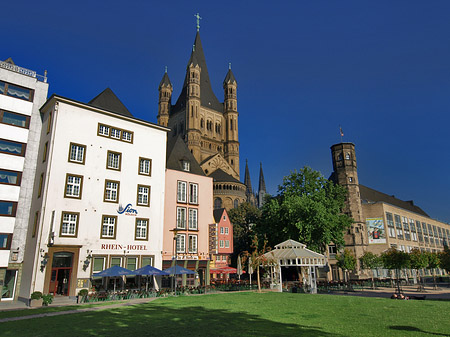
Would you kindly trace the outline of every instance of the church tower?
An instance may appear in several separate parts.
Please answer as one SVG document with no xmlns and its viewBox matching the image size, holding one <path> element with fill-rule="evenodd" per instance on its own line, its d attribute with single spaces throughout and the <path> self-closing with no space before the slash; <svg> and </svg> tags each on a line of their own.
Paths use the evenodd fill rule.
<svg viewBox="0 0 450 337">
<path fill-rule="evenodd" d="M 260 167 L 259 182 L 257 199 L 258 203 L 258 208 L 260 208 L 263 206 L 266 193 L 266 187 L 263 173 L 262 164 L 263 163 L 260 163 Z"/>
<path fill-rule="evenodd" d="M 167 71 L 167 67 L 158 88 L 159 92 L 159 102 L 158 109 L 157 124 L 167 127 L 169 119 L 169 113 L 171 106 L 171 98 L 173 90 L 173 87 L 168 76 Z"/>
<path fill-rule="evenodd" d="M 331 146 L 333 169 L 333 173 L 331 178 L 335 183 L 345 187 L 348 191 L 348 195 L 344 212 L 348 215 L 353 218 L 354 222 L 351 227 L 345 235 L 345 248 L 350 249 L 354 254 L 357 259 L 358 269 L 357 275 L 359 272 L 359 258 L 365 253 L 365 248 L 368 244 L 368 239 L 366 225 L 363 218 L 357 170 L 355 147 L 354 143 L 345 142 Z"/>
</svg>

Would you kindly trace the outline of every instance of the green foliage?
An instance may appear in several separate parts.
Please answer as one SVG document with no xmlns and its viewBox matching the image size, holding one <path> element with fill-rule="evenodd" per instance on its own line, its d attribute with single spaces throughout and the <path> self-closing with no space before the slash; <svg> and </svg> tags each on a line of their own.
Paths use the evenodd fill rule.
<svg viewBox="0 0 450 337">
<path fill-rule="evenodd" d="M 38 291 L 36 291 L 31 294 L 31 299 L 33 300 L 37 300 L 41 299 L 43 295 L 42 296 L 42 292 Z"/>
<path fill-rule="evenodd" d="M 283 178 L 283 183 L 279 188 L 278 196 L 268 198 L 263 207 L 261 223 L 256 227 L 259 233 L 266 234 L 271 246 L 290 238 L 305 244 L 312 250 L 324 252 L 328 244 L 333 243 L 339 248 L 344 246 L 344 232 L 354 220 L 342 213 L 348 191 L 345 188 L 326 179 L 318 172 L 308 167 L 304 167 L 299 171 L 295 171 Z"/>
<path fill-rule="evenodd" d="M 254 233 L 253 230 L 253 226 L 259 222 L 261 217 L 261 213 L 259 209 L 249 203 L 245 202 L 245 203 L 240 204 L 237 208 L 231 209 L 228 213 L 230 220 L 233 225 L 233 233 L 234 257 L 237 257 L 238 254 L 245 251 L 252 251 L 252 241 Z"/>
<path fill-rule="evenodd" d="M 340 268 L 345 271 L 350 271 L 355 269 L 356 267 L 356 258 L 349 250 L 345 249 L 344 250 L 342 254 L 340 254 L 336 255 L 337 265 Z"/>
<path fill-rule="evenodd" d="M 375 269 L 379 267 L 381 267 L 382 263 L 381 257 L 371 252 L 365 252 L 359 259 L 361 264 L 361 268 L 364 269 Z"/>
<path fill-rule="evenodd" d="M 42 295 L 43 302 L 43 306 L 47 306 L 53 302 L 53 295 L 51 294 L 46 294 Z"/>
<path fill-rule="evenodd" d="M 383 264 L 383 265 L 386 269 L 397 270 L 403 269 L 409 267 L 410 263 L 409 255 L 406 253 L 402 251 L 400 251 L 394 248 L 392 248 L 382 254 L 381 256 Z"/>
<path fill-rule="evenodd" d="M 438 268 L 440 265 L 440 261 L 438 253 L 432 252 L 427 252 L 428 258 L 428 268 L 435 269 L 433 268 Z"/>
<path fill-rule="evenodd" d="M 450 272 L 450 250 L 447 246 L 443 249 L 445 250 L 439 254 L 440 266 L 443 270 L 444 268 L 449 274 Z"/>
<path fill-rule="evenodd" d="M 82 297 L 87 296 L 89 292 L 88 293 L 88 289 L 81 289 L 78 294 L 78 295 Z"/>
<path fill-rule="evenodd" d="M 409 254 L 410 263 L 410 267 L 417 270 L 420 269 L 427 268 L 429 262 L 428 259 L 428 253 L 424 252 L 419 249 L 415 248 Z"/>
</svg>

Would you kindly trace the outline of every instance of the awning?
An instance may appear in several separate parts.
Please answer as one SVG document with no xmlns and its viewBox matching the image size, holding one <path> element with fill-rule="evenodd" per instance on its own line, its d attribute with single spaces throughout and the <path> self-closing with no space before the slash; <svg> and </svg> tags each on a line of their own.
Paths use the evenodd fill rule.
<svg viewBox="0 0 450 337">
<path fill-rule="evenodd" d="M 232 267 L 222 267 L 218 268 L 214 268 L 210 269 L 210 274 L 232 274 L 237 273 L 237 269 Z"/>
</svg>

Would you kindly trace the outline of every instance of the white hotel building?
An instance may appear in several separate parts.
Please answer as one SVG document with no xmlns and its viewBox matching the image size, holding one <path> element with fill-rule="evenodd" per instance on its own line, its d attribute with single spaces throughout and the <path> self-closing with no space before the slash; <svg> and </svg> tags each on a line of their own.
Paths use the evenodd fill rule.
<svg viewBox="0 0 450 337">
<path fill-rule="evenodd" d="M 148 264 L 162 268 L 162 249 L 165 179 L 165 168 L 167 128 L 134 118 L 110 89 L 107 89 L 87 104 L 54 95 L 41 107 L 42 129 L 27 242 L 26 256 L 20 298 L 26 300 L 34 290 L 63 296 L 76 296 L 81 289 L 90 287 L 92 274 L 116 265 L 133 270 Z"/>
<path fill-rule="evenodd" d="M 15 300 L 19 294 L 17 290 L 20 286 L 24 254 L 32 196 L 40 134 L 42 126 L 39 109 L 47 99 L 48 85 L 46 77 L 38 75 L 33 71 L 15 65 L 12 59 L 0 63 L 0 286 L 1 292 L 0 301 Z"/>
</svg>

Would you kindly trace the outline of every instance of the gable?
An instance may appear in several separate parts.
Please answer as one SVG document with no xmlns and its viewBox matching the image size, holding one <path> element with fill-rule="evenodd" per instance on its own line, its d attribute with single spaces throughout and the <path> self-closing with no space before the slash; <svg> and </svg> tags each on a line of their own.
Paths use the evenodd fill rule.
<svg viewBox="0 0 450 337">
<path fill-rule="evenodd" d="M 221 154 L 217 153 L 203 161 L 200 165 L 202 169 L 205 173 L 208 176 L 212 174 L 214 172 L 219 169 L 223 171 L 238 180 L 239 180 L 239 176 L 226 160 L 223 158 Z"/>
</svg>

